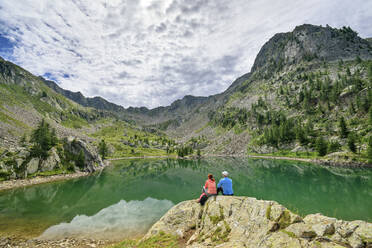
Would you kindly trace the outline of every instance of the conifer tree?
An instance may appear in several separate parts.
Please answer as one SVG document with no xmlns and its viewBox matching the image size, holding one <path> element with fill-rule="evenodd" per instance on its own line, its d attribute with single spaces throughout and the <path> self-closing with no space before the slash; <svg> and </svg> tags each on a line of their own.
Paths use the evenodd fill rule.
<svg viewBox="0 0 372 248">
<path fill-rule="evenodd" d="M 77 167 L 82 168 L 84 167 L 85 163 L 85 155 L 83 151 L 84 150 L 80 150 L 80 151 L 77 157 L 75 162 Z"/>
<path fill-rule="evenodd" d="M 33 143 L 33 148 L 32 146 L 31 152 L 34 157 L 40 157 L 44 159 L 47 158 L 49 150 L 58 143 L 58 139 L 56 135 L 55 130 L 50 128 L 50 125 L 43 119 L 39 124 L 38 126 L 32 133 L 30 141 Z"/>
<path fill-rule="evenodd" d="M 349 149 L 350 149 L 351 152 L 356 153 L 357 150 L 355 142 L 355 136 L 351 134 L 351 135 L 348 136 L 347 144 Z"/>
<path fill-rule="evenodd" d="M 343 116 L 341 116 L 341 118 L 339 120 L 340 136 L 342 138 L 346 138 L 348 135 L 348 130 L 346 124 L 346 123 Z"/>
<path fill-rule="evenodd" d="M 108 149 L 107 144 L 106 144 L 104 139 L 102 139 L 101 142 L 100 141 L 98 148 L 100 156 L 101 154 L 102 159 L 105 159 L 107 157 L 108 153 Z"/>
<path fill-rule="evenodd" d="M 370 136 L 368 140 L 367 149 L 367 154 L 368 162 L 371 163 L 372 163 L 372 136 Z"/>
<path fill-rule="evenodd" d="M 323 156 L 327 154 L 327 146 L 328 146 L 326 142 L 323 138 L 324 137 L 318 137 L 317 141 L 316 139 L 316 143 L 315 145 L 316 151 L 317 151 L 319 156 Z"/>
</svg>

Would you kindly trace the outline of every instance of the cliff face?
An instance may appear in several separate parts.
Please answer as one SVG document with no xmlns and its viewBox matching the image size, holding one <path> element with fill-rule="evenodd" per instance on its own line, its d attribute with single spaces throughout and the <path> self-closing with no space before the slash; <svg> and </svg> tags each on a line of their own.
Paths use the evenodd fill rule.
<svg viewBox="0 0 372 248">
<path fill-rule="evenodd" d="M 308 215 L 303 218 L 293 213 L 279 204 L 273 201 L 258 200 L 254 198 L 244 197 L 217 196 L 209 199 L 203 208 L 195 200 L 181 202 L 166 213 L 149 231 L 144 238 L 144 240 L 163 232 L 178 236 L 187 241 L 187 247 L 286 247 L 372 247 L 372 223 L 361 221 L 343 221 L 317 214 Z"/>
<path fill-rule="evenodd" d="M 372 59 L 372 48 L 368 41 L 359 37 L 357 33 L 351 29 L 346 27 L 339 29 L 328 27 L 330 26 L 324 27 L 307 24 L 304 24 L 296 27 L 293 32 L 283 33 L 279 33 L 273 36 L 261 49 L 257 56 L 254 64 L 252 68 L 252 72 L 258 69 L 269 68 L 273 63 L 277 66 L 280 64 L 285 64 L 298 63 L 302 60 L 308 61 L 313 59 L 317 59 L 325 61 L 344 60 L 351 60 L 358 56 L 364 59 Z"/>
</svg>

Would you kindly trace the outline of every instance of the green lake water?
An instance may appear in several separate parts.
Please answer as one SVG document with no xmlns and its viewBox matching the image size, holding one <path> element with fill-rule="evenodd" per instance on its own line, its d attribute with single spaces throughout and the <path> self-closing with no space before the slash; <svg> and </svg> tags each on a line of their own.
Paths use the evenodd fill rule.
<svg viewBox="0 0 372 248">
<path fill-rule="evenodd" d="M 254 197 L 260 199 L 273 200 L 302 215 L 313 213 L 321 213 L 325 215 L 347 220 L 354 220 L 358 219 L 372 222 L 372 170 L 328 168 L 306 163 L 278 160 L 223 158 L 210 158 L 201 160 L 149 159 L 138 159 L 115 161 L 112 166 L 106 168 L 101 172 L 87 177 L 0 192 L 0 236 L 42 237 L 46 238 L 81 237 L 119 239 L 141 235 L 169 209 L 180 201 L 198 198 L 208 173 L 213 173 L 219 180 L 221 171 L 228 170 L 233 180 L 235 195 Z"/>
</svg>

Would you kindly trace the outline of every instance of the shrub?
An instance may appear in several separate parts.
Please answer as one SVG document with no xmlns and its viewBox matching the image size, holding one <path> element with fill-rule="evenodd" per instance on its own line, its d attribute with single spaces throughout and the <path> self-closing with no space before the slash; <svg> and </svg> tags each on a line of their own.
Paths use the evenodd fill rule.
<svg viewBox="0 0 372 248">
<path fill-rule="evenodd" d="M 319 137 L 316 141 L 316 142 L 315 146 L 316 150 L 317 151 L 319 156 L 323 156 L 327 154 L 327 142 L 321 137 Z"/>
<path fill-rule="evenodd" d="M 356 153 L 357 150 L 355 142 L 355 136 L 353 135 L 349 135 L 347 143 L 348 147 L 350 150 L 351 151 L 354 153 Z"/>
<path fill-rule="evenodd" d="M 107 157 L 108 153 L 108 148 L 106 143 L 104 142 L 106 141 L 102 139 L 100 143 L 99 144 L 99 154 L 101 155 L 102 159 L 105 159 Z"/>
<path fill-rule="evenodd" d="M 341 146 L 337 141 L 331 141 L 328 145 L 328 151 L 329 153 L 334 152 L 336 152 L 340 150 Z"/>
</svg>

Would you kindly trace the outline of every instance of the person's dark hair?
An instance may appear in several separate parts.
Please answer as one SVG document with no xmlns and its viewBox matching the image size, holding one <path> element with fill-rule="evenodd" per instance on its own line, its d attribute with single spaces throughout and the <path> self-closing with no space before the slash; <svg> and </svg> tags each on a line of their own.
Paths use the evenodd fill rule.
<svg viewBox="0 0 372 248">
<path fill-rule="evenodd" d="M 215 179 L 214 179 L 212 174 L 208 174 L 208 178 L 212 180 L 213 181 L 215 181 Z"/>
</svg>

